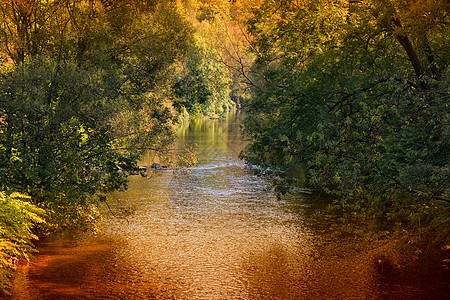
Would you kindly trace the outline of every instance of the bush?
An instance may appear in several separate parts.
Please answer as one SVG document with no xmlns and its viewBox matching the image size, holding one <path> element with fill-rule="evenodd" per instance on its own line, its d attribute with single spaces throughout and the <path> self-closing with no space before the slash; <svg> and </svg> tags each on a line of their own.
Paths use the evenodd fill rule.
<svg viewBox="0 0 450 300">
<path fill-rule="evenodd" d="M 43 218 L 45 214 L 44 210 L 37 207 L 30 203 L 30 197 L 17 193 L 7 195 L 3 192 L 0 192 L 0 292 L 7 293 L 6 288 L 10 285 L 9 278 L 16 262 L 20 258 L 29 259 L 32 253 L 36 251 L 31 241 L 39 238 L 33 233 L 33 229 L 36 224 L 45 222 Z"/>
</svg>

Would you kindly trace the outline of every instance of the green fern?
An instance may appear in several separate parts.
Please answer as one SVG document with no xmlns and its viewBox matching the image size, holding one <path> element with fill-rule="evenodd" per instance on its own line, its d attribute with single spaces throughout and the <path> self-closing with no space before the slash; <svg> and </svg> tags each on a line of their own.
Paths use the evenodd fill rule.
<svg viewBox="0 0 450 300">
<path fill-rule="evenodd" d="M 3 192 L 0 192 L 0 292 L 8 294 L 6 289 L 10 284 L 9 278 L 14 268 L 15 262 L 20 258 L 29 260 L 32 253 L 36 251 L 31 241 L 39 238 L 32 232 L 35 224 L 44 222 L 45 211 L 37 207 L 30 203 L 30 197 L 17 193 L 7 195 Z"/>
</svg>

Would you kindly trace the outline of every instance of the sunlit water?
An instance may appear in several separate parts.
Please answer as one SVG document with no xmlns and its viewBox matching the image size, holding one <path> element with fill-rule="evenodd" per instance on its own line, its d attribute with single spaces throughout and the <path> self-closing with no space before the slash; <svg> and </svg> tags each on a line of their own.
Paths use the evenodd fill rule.
<svg viewBox="0 0 450 300">
<path fill-rule="evenodd" d="M 196 145 L 199 161 L 195 167 L 180 171 L 166 170 L 154 172 L 150 177 L 132 176 L 128 192 L 112 194 L 108 200 L 112 213 L 105 208 L 105 217 L 100 235 L 80 234 L 70 237 L 62 237 L 44 241 L 39 247 L 37 259 L 19 268 L 14 280 L 12 299 L 365 299 L 376 298 L 376 284 L 371 273 L 361 269 L 351 262 L 337 266 L 328 266 L 314 261 L 314 246 L 318 238 L 314 223 L 308 218 L 314 208 L 310 196 L 301 193 L 280 199 L 267 189 L 267 183 L 249 172 L 238 156 L 244 145 L 237 128 L 239 114 L 230 114 L 227 119 L 198 121 L 179 131 L 179 145 Z M 142 163 L 148 165 L 155 161 L 155 154 L 149 154 Z"/>
</svg>

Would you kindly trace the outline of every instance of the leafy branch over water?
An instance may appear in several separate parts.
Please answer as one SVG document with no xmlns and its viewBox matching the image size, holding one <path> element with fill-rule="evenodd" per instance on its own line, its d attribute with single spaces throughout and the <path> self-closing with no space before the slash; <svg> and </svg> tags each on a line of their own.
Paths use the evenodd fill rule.
<svg viewBox="0 0 450 300">
<path fill-rule="evenodd" d="M 250 20 L 249 29 L 253 36 L 252 46 L 256 59 L 250 74 L 257 85 L 248 107 L 249 111 L 245 131 L 251 143 L 244 156 L 250 162 L 271 168 L 269 174 L 282 192 L 292 186 L 304 184 L 298 174 L 302 168 L 306 170 L 307 184 L 311 187 L 337 196 L 333 206 L 344 212 L 344 224 L 350 222 L 356 227 L 382 232 L 399 230 L 407 241 L 417 241 L 432 237 L 438 242 L 445 242 L 449 235 L 450 162 L 449 98 L 448 3 L 444 1 L 418 1 L 414 2 L 369 0 L 365 1 L 265 1 Z"/>
<path fill-rule="evenodd" d="M 28 260 L 33 252 L 35 251 L 33 246 L 32 241 L 38 238 L 32 231 L 35 225 L 39 224 L 44 222 L 45 211 L 30 203 L 30 197 L 15 193 L 10 195 L 0 192 L 0 292 L 8 293 L 5 289 L 9 284 L 9 278 L 19 258 L 24 258 Z"/>
</svg>

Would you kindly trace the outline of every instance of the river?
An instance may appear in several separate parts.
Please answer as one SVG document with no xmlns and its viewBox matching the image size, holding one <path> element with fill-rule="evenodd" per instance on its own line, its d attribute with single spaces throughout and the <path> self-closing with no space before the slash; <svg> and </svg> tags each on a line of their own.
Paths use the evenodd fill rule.
<svg viewBox="0 0 450 300">
<path fill-rule="evenodd" d="M 342 260 L 326 263 L 316 261 L 316 245 L 320 238 L 320 231 L 311 215 L 324 201 L 316 196 L 303 193 L 277 198 L 263 179 L 252 175 L 238 155 L 245 145 L 240 136 L 238 127 L 240 116 L 239 111 L 217 120 L 203 119 L 179 129 L 177 146 L 190 145 L 197 149 L 198 165 L 184 170 L 161 170 L 153 172 L 147 177 L 131 176 L 129 191 L 111 194 L 108 200 L 111 211 L 105 207 L 100 234 L 81 233 L 49 238 L 39 243 L 39 252 L 34 260 L 19 267 L 13 279 L 12 299 L 28 300 L 47 299 L 377 299 L 381 297 L 380 284 L 372 267 L 354 259 Z M 400 295 L 414 299 L 414 286 L 404 286 Z M 158 159 L 154 153 L 149 153 L 141 163 L 149 166 Z"/>
</svg>

